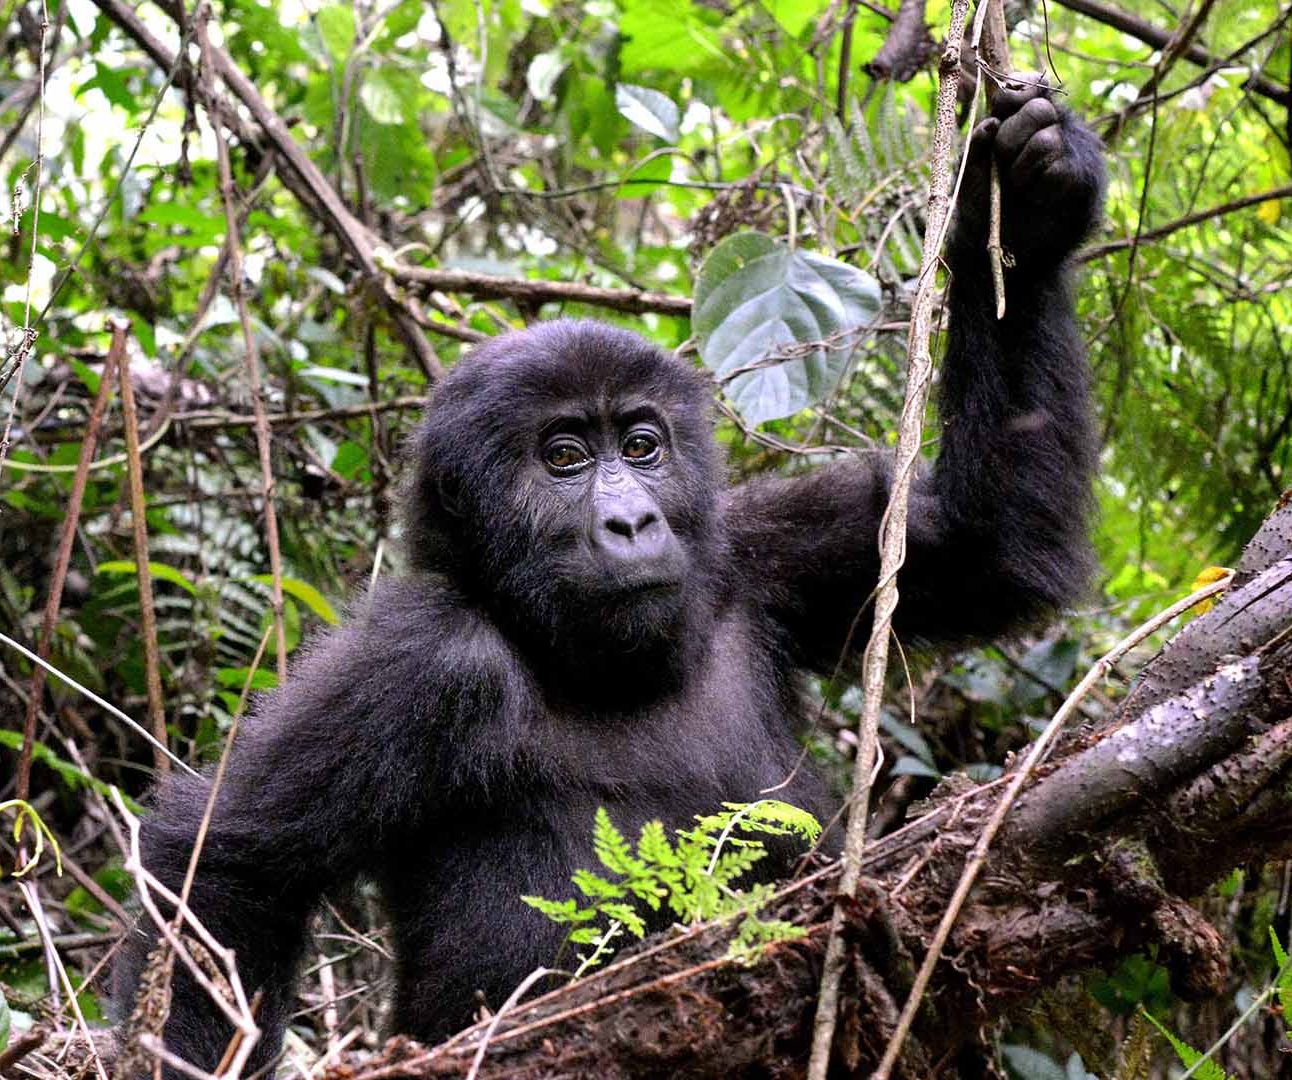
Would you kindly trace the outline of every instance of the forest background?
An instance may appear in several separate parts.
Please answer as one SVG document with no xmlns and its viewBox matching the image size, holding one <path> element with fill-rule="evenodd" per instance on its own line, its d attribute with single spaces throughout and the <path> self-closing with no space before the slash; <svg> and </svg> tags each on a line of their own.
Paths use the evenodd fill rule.
<svg viewBox="0 0 1292 1080">
<path fill-rule="evenodd" d="M 904 391 L 907 322 L 922 251 L 934 100 L 947 4 L 689 0 L 315 2 L 236 0 L 198 9 L 181 35 L 170 0 L 5 0 L 0 25 L 0 164 L 6 200 L 0 271 L 0 630 L 0 800 L 26 799 L 60 844 L 23 878 L 40 898 L 37 919 L 10 876 L 0 884 L 0 1052 L 57 1004 L 58 1026 L 74 1026 L 59 955 L 87 1025 L 102 1019 L 103 962 L 122 926 L 131 882 L 109 822 L 108 784 L 137 799 L 165 759 L 101 702 L 125 711 L 188 764 L 212 761 L 248 693 L 274 686 L 289 655 L 377 575 L 399 572 L 397 492 L 401 446 L 431 382 L 478 339 L 544 316 L 591 316 L 628 324 L 712 371 L 732 478 L 799 470 L 844 452 L 891 446 Z M 1208 567 L 1230 566 L 1287 487 L 1292 456 L 1291 8 L 1266 0 L 1013 0 L 1004 7 L 1014 67 L 1048 72 L 1062 102 L 1089 118 L 1109 148 L 1108 223 L 1080 254 L 1080 314 L 1097 386 L 1103 445 L 1096 539 L 1103 573 L 1089 602 L 1035 637 L 922 662 L 885 705 L 879 829 L 952 772 L 991 781 L 1112 643 L 1184 593 Z M 1202 1005 L 1183 1005 L 1150 949 L 1069 983 L 998 1029 L 1005 1067 L 1022 1078 L 1101 1074 L 1131 1046 L 1155 1076 L 1176 1054 L 1143 1020 L 1146 1010 L 1195 1047 L 1208 1047 L 1274 976 L 1269 938 L 1292 935 L 1289 863 L 1237 869 L 1199 901 L 1232 952 L 1226 991 Z M 838 277 L 841 310 L 867 312 L 864 334 L 829 324 L 752 368 L 714 349 L 689 314 L 702 261 L 725 238 L 752 231 L 854 268 Z M 291 1053 L 305 1071 L 377 1041 L 383 971 L 381 930 L 353 931 L 327 918 Z M 857 691 L 818 686 L 824 709 L 812 749 L 843 785 L 856 744 Z M 1216 1057 L 1235 1076 L 1282 1068 L 1282 1026 L 1263 1012 L 1226 1041 Z M 1095 720 L 1108 714 L 1166 631 L 1149 638 L 1081 707 Z M 19 645 L 40 650 L 64 677 L 42 684 Z M 27 715 L 38 720 L 29 777 L 23 749 Z M 0 870 L 16 870 L 17 845 L 0 839 Z M 128 368 L 128 396 L 111 386 L 113 366 Z M 786 283 L 766 303 L 792 304 Z M 233 185 L 221 182 L 221 141 Z"/>
</svg>

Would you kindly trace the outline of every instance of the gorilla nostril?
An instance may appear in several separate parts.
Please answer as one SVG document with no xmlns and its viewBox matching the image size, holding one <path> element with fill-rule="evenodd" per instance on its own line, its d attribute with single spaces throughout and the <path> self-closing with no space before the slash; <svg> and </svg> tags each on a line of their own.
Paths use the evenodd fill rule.
<svg viewBox="0 0 1292 1080">
<path fill-rule="evenodd" d="M 657 522 L 658 518 L 656 513 L 647 511 L 638 521 L 635 528 L 635 533 L 641 533 L 649 527 Z"/>
<path fill-rule="evenodd" d="M 606 519 L 603 526 L 607 531 L 615 535 L 630 539 L 634 536 L 637 529 L 635 529 L 631 522 L 624 518 L 615 516 Z"/>
</svg>

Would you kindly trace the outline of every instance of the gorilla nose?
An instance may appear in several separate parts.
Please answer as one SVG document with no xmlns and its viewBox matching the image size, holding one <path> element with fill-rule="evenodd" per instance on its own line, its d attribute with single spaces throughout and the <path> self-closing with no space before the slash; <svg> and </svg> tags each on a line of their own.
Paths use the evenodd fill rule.
<svg viewBox="0 0 1292 1080">
<path fill-rule="evenodd" d="M 659 521 L 657 515 L 652 511 L 647 511 L 634 517 L 620 514 L 616 514 L 609 517 L 603 522 L 603 528 L 610 533 L 631 541 Z"/>
<path fill-rule="evenodd" d="M 669 537 L 669 531 L 655 511 L 647 510 L 634 513 L 615 512 L 604 517 L 598 530 L 598 542 L 606 553 L 616 557 L 635 560 L 648 559 L 665 553 Z"/>
</svg>

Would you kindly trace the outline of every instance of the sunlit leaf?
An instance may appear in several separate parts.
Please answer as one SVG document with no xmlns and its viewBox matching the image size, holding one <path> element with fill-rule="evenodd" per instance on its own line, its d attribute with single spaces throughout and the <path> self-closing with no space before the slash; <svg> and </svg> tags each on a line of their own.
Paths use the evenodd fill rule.
<svg viewBox="0 0 1292 1080">
<path fill-rule="evenodd" d="M 616 105 L 621 114 L 639 128 L 668 141 L 675 142 L 679 138 L 678 129 L 680 114 L 677 104 L 666 95 L 651 88 L 621 83 L 615 89 Z"/>
<path fill-rule="evenodd" d="M 179 586 L 192 595 L 197 595 L 197 587 L 180 571 L 173 567 L 154 561 L 149 561 L 148 566 L 150 577 L 155 581 L 166 581 Z M 137 563 L 132 560 L 113 560 L 100 563 L 95 570 L 101 574 L 118 575 L 127 574 L 133 576 L 137 574 Z"/>
<path fill-rule="evenodd" d="M 759 234 L 745 233 L 726 238 L 706 260 L 697 283 L 692 321 L 704 364 L 712 371 L 735 408 L 750 425 L 789 416 L 818 401 L 836 389 L 862 333 L 880 312 L 879 284 L 869 274 L 825 256 L 790 248 Z"/>
<path fill-rule="evenodd" d="M 319 591 L 311 585 L 298 579 L 290 577 L 282 577 L 282 587 L 284 592 L 298 600 L 317 616 L 333 626 L 339 624 L 340 620 L 335 610 Z M 252 580 L 272 587 L 273 577 L 268 574 L 253 575 Z"/>
</svg>

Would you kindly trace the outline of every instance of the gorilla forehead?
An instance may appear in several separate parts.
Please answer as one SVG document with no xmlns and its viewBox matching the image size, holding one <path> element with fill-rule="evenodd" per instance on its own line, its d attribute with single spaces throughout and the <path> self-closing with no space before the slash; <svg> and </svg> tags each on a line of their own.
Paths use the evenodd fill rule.
<svg viewBox="0 0 1292 1080">
<path fill-rule="evenodd" d="M 576 401 L 583 410 L 609 411 L 617 405 L 650 400 L 676 420 L 701 419 L 707 408 L 708 392 L 700 373 L 631 331 L 590 321 L 558 320 L 502 335 L 481 345 L 451 371 L 432 398 L 432 411 L 441 406 L 466 408 L 477 422 L 483 420 L 490 428 L 499 423 L 513 432 L 518 422 L 539 421 L 548 406 L 556 408 Z"/>
</svg>

